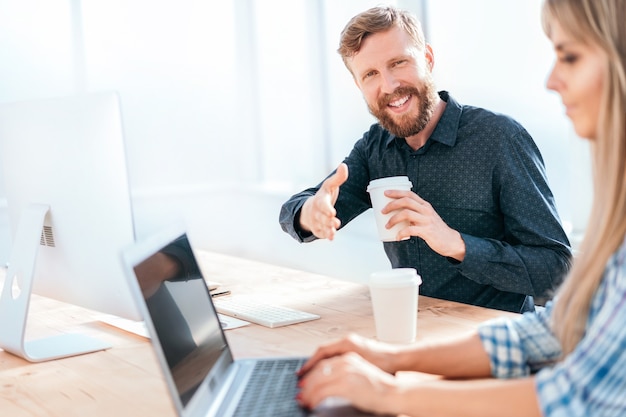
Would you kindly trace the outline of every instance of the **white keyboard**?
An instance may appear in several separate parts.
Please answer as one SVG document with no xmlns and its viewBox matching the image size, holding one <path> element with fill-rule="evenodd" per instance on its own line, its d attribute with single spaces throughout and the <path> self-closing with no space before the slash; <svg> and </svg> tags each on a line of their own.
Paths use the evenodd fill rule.
<svg viewBox="0 0 626 417">
<path fill-rule="evenodd" d="M 319 319 L 319 315 L 314 314 L 277 305 L 260 303 L 252 300 L 228 297 L 212 299 L 218 313 L 237 318 L 271 328 L 279 327 L 303 322 L 312 320 Z"/>
</svg>

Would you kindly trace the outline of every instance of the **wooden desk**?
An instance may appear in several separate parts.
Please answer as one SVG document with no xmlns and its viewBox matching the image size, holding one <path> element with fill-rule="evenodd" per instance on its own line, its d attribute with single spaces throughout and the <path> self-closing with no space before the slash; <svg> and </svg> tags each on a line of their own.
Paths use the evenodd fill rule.
<svg viewBox="0 0 626 417">
<path fill-rule="evenodd" d="M 115 347 L 105 351 L 43 363 L 31 363 L 0 350 L 0 415 L 13 417 L 38 416 L 174 416 L 175 412 L 149 341 L 141 337 L 97 321 L 98 313 L 33 295 L 29 315 L 28 338 L 36 338 L 71 331 L 78 331 L 110 342 Z M 364 285 L 332 279 L 328 277 L 213 253 L 197 252 L 198 257 L 206 278 L 221 283 L 235 294 L 253 293 L 268 301 L 320 314 L 320 320 L 274 329 L 253 325 L 227 331 L 226 335 L 236 357 L 310 355 L 320 343 L 353 332 L 373 338 L 375 331 L 368 288 Z M 482 321 L 509 313 L 424 297 L 419 297 L 418 338 L 446 338 L 474 328 Z"/>
</svg>

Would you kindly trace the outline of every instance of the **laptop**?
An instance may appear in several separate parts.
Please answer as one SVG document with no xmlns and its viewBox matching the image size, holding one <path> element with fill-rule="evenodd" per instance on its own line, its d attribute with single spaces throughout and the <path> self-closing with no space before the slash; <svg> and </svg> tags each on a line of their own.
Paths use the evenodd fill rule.
<svg viewBox="0 0 626 417">
<path fill-rule="evenodd" d="M 181 417 L 213 416 L 226 417 L 279 417 L 312 416 L 322 417 L 369 416 L 339 399 L 329 401 L 314 410 L 306 410 L 300 407 L 294 399 L 298 391 L 296 372 L 305 361 L 302 357 L 265 358 L 234 360 L 202 273 L 195 257 L 184 226 L 177 225 L 136 243 L 122 251 L 123 263 L 133 295 L 142 314 L 177 413 Z"/>
</svg>

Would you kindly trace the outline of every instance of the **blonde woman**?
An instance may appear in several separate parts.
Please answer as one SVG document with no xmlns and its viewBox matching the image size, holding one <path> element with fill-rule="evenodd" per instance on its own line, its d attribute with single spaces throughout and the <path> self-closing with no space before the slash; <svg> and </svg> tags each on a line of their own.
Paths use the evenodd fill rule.
<svg viewBox="0 0 626 417">
<path fill-rule="evenodd" d="M 367 411 L 415 416 L 508 416 L 626 416 L 626 195 L 626 0 L 546 0 L 543 9 L 544 28 L 554 47 L 556 60 L 547 83 L 548 88 L 558 93 L 578 135 L 590 141 L 594 168 L 594 201 L 587 232 L 571 271 L 554 300 L 542 312 L 526 314 L 515 320 L 500 320 L 484 323 L 475 334 L 446 343 L 429 344 L 427 340 L 406 348 L 384 344 L 353 335 L 320 348 L 302 368 L 298 399 L 303 406 L 313 408 L 328 397 L 341 396 Z M 397 371 L 418 371 L 443 376 L 431 379 L 411 373 L 396 376 Z"/>
</svg>

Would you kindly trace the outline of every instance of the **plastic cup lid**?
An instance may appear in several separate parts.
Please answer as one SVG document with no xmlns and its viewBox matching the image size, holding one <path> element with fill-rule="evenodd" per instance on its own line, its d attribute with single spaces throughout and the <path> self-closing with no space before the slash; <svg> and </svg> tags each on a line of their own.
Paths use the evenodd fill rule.
<svg viewBox="0 0 626 417">
<path fill-rule="evenodd" d="M 403 286 L 408 284 L 413 285 L 420 285 L 422 282 L 421 277 L 419 276 L 414 268 L 397 268 L 385 271 L 380 271 L 372 273 L 370 277 L 369 284 L 376 287 L 383 288 L 389 288 Z"/>
<path fill-rule="evenodd" d="M 412 187 L 412 184 L 407 176 L 395 176 L 393 177 L 389 177 L 381 178 L 370 181 L 370 182 L 367 188 L 368 193 L 373 188 L 383 187 L 398 186 L 396 185 L 407 186 Z"/>
</svg>

